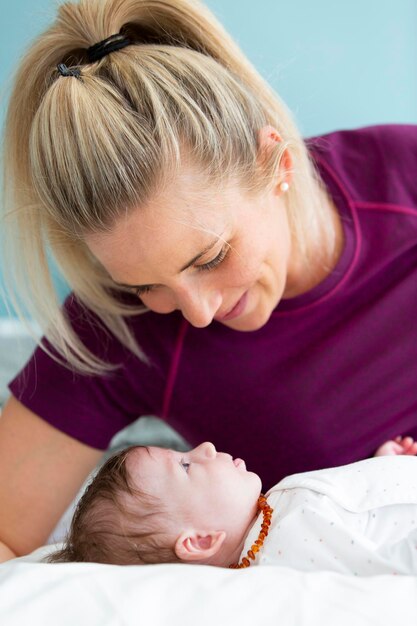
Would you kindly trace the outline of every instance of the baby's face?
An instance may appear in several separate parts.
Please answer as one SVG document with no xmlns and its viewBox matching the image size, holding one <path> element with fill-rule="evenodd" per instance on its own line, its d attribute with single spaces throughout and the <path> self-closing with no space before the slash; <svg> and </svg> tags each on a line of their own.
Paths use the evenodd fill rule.
<svg viewBox="0 0 417 626">
<path fill-rule="evenodd" d="M 231 455 L 217 452 L 213 444 L 206 442 L 187 452 L 181 452 L 155 447 L 140 447 L 132 449 L 126 460 L 126 466 L 132 480 L 137 487 L 161 499 L 168 510 L 167 520 L 174 533 L 190 528 L 200 531 L 208 530 L 224 530 L 228 533 L 238 533 L 240 528 L 245 528 L 252 522 L 257 510 L 257 502 L 261 489 L 261 481 L 258 475 L 247 470 L 244 461 L 234 460 Z"/>
</svg>

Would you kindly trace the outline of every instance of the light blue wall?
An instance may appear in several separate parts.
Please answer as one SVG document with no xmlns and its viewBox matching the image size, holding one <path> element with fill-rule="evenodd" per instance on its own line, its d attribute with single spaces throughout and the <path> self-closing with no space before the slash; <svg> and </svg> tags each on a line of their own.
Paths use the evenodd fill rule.
<svg viewBox="0 0 417 626">
<path fill-rule="evenodd" d="M 380 123 L 399 122 L 417 123 L 417 0 L 350 0 L 346 2 L 333 2 L 329 0 L 295 0 L 285 2 L 274 0 L 207 0 L 206 4 L 211 8 L 235 38 L 252 62 L 282 97 L 292 111 L 302 133 L 309 136 L 337 129 Z M 48 24 L 55 12 L 55 3 L 48 0 L 14 0 L 2 13 L 0 25 L 0 122 L 2 123 L 10 76 L 27 43 Z M 0 302 L 0 315 L 5 312 Z"/>
<path fill-rule="evenodd" d="M 344 2 L 328 0 L 242 0 L 236 1 L 210 0 L 208 4 L 231 33 L 263 76 L 268 79 L 293 112 L 303 135 L 309 136 L 337 129 L 388 122 L 417 123 L 417 0 L 349 0 Z"/>
</svg>

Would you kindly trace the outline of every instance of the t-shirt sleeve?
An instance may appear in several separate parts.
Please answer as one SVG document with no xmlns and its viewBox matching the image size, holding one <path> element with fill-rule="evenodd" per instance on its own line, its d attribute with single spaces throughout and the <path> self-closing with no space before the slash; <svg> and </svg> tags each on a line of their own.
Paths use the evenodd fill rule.
<svg viewBox="0 0 417 626">
<path fill-rule="evenodd" d="M 71 325 L 81 340 L 94 354 L 111 363 L 120 365 L 115 371 L 101 375 L 87 375 L 78 373 L 58 363 L 41 349 L 37 348 L 25 366 L 9 384 L 10 391 L 22 404 L 53 426 L 80 441 L 95 448 L 106 449 L 113 435 L 142 415 L 157 415 L 161 412 L 162 400 L 166 377 L 164 368 L 158 360 L 148 353 L 151 343 L 143 347 L 150 363 L 142 362 L 118 341 L 92 314 L 81 307 L 71 295 L 64 305 L 70 317 Z M 137 317 L 142 318 L 146 328 L 146 313 Z M 134 324 L 140 327 L 140 319 Z"/>
<path fill-rule="evenodd" d="M 323 154 L 334 171 L 342 173 L 341 183 L 346 189 L 349 196 L 356 201 L 378 202 L 382 200 L 387 204 L 415 207 L 417 203 L 416 169 L 417 165 L 417 125 L 407 124 L 385 124 L 364 127 L 352 130 L 342 130 L 318 137 L 307 139 L 307 145 L 319 155 Z"/>
</svg>

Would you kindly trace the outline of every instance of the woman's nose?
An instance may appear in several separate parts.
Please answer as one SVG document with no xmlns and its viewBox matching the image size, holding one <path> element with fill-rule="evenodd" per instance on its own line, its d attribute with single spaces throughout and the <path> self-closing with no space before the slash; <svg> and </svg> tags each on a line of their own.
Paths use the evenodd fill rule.
<svg viewBox="0 0 417 626">
<path fill-rule="evenodd" d="M 207 326 L 212 322 L 215 315 L 220 308 L 222 303 L 221 294 L 207 291 L 203 293 L 201 290 L 195 290 L 190 286 L 186 289 L 182 289 L 181 292 L 177 292 L 177 308 L 180 309 L 183 315 L 190 323 L 193 327 L 202 328 Z"/>
<path fill-rule="evenodd" d="M 216 448 L 213 443 L 209 442 L 204 442 L 192 450 L 191 453 L 194 455 L 205 458 L 210 459 L 216 458 L 217 454 Z"/>
</svg>

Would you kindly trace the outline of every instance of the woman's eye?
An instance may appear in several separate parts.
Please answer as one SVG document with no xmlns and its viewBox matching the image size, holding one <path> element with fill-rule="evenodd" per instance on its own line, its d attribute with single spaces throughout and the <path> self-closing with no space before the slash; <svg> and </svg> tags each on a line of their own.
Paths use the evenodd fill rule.
<svg viewBox="0 0 417 626">
<path fill-rule="evenodd" d="M 198 271 L 205 271 L 212 270 L 223 262 L 226 258 L 231 247 L 228 243 L 221 250 L 217 257 L 210 261 L 204 264 L 195 266 Z M 154 286 L 150 285 L 134 289 L 134 294 L 138 297 L 149 293 L 154 290 Z"/>
<path fill-rule="evenodd" d="M 186 462 L 182 460 L 181 459 L 181 464 L 185 469 L 185 470 L 188 474 L 188 470 L 190 466 L 190 463 Z"/>
<path fill-rule="evenodd" d="M 222 263 L 225 259 L 230 249 L 230 247 L 228 244 L 224 247 L 223 247 L 218 256 L 214 259 L 202 265 L 199 265 L 195 266 L 198 271 L 210 270 L 213 269 Z"/>
<path fill-rule="evenodd" d="M 150 286 L 145 286 L 143 287 L 142 287 L 135 289 L 134 294 L 139 297 L 152 291 L 154 287 Z"/>
</svg>

